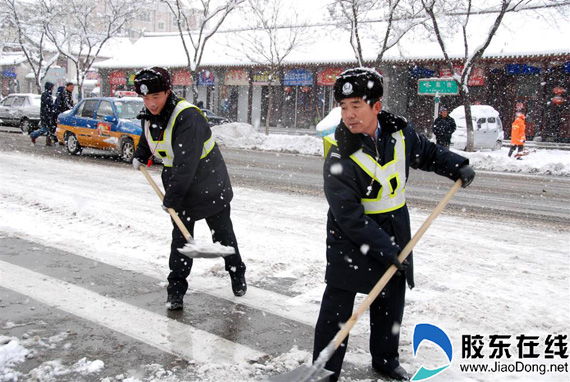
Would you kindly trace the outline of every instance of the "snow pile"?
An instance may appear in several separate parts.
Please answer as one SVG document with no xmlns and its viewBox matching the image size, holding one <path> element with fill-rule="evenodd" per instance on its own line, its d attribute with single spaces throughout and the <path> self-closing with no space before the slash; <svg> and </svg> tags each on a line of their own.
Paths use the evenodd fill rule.
<svg viewBox="0 0 570 382">
<path fill-rule="evenodd" d="M 211 127 L 217 143 L 229 147 L 248 149 L 294 153 L 310 155 L 322 155 L 323 152 L 321 139 L 316 136 L 306 135 L 295 136 L 287 135 L 266 134 L 257 132 L 253 126 L 245 123 L 239 123 L 235 122 Z"/>
<path fill-rule="evenodd" d="M 314 135 L 296 135 L 265 134 L 257 132 L 253 126 L 243 123 L 233 123 L 215 126 L 212 129 L 217 142 L 224 146 L 235 148 L 295 153 L 307 155 L 323 155 L 323 143 L 319 135 L 327 135 L 333 131 L 341 109 L 337 107 L 338 111 L 332 118 L 326 118 L 317 125 L 317 130 Z M 509 147 L 504 147 L 497 151 L 483 150 L 485 151 L 468 152 L 452 149 L 459 154 L 468 158 L 473 168 L 480 170 L 562 176 L 570 176 L 570 151 L 528 148 L 529 154 L 518 160 L 514 157 L 508 157 Z"/>
<path fill-rule="evenodd" d="M 24 374 L 13 369 L 16 365 L 24 362 L 29 358 L 39 358 L 38 355 L 41 348 L 55 348 L 55 344 L 60 342 L 67 338 L 67 333 L 62 333 L 46 340 L 26 334 L 22 340 L 15 337 L 0 336 L 0 382 L 9 382 L 22 380 L 41 381 L 56 381 L 60 377 L 72 374 L 88 375 L 98 373 L 104 369 L 104 362 L 100 360 L 88 361 L 85 356 L 71 366 L 67 366 L 63 364 L 58 360 L 45 361 L 35 368 Z"/>
<path fill-rule="evenodd" d="M 523 157 L 519 160 L 513 157 L 508 157 L 509 148 L 504 147 L 496 151 L 483 151 L 470 153 L 462 151 L 452 150 L 470 159 L 471 166 L 479 170 L 484 170 L 506 172 L 518 172 L 536 174 L 564 176 L 570 176 L 570 151 L 539 149 L 528 149 L 529 154 Z"/>
</svg>

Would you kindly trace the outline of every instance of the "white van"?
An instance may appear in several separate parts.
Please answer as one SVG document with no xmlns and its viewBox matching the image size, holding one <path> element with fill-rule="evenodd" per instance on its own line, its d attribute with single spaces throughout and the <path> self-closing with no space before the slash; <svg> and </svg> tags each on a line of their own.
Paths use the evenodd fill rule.
<svg viewBox="0 0 570 382">
<path fill-rule="evenodd" d="M 499 112 L 489 105 L 472 105 L 471 110 L 473 122 L 474 144 L 474 149 L 484 149 L 499 150 L 503 144 L 504 135 L 502 123 L 500 119 Z M 459 106 L 452 111 L 449 115 L 455 120 L 457 127 L 456 131 L 452 134 L 451 147 L 460 150 L 464 150 L 466 146 L 467 136 L 465 113 L 464 106 Z"/>
</svg>

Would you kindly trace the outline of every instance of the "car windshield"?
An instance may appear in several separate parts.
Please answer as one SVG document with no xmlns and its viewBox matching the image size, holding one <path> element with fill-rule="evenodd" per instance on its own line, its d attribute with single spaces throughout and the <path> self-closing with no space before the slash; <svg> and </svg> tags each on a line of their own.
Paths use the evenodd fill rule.
<svg viewBox="0 0 570 382">
<path fill-rule="evenodd" d="M 119 118 L 130 119 L 135 119 L 140 112 L 143 107 L 143 100 L 130 100 L 128 101 L 115 101 L 115 105 Z"/>
</svg>

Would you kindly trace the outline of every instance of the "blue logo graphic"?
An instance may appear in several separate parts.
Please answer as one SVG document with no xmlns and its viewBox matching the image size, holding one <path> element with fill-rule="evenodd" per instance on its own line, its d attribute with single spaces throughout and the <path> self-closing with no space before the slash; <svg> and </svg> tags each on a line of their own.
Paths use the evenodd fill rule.
<svg viewBox="0 0 570 382">
<path fill-rule="evenodd" d="M 439 346 L 444 351 L 447 356 L 449 363 L 442 367 L 435 369 L 427 369 L 422 366 L 412 378 L 412 381 L 426 380 L 440 373 L 451 365 L 452 357 L 452 346 L 448 336 L 445 332 L 436 326 L 429 324 L 417 324 L 414 330 L 413 340 L 414 358 L 420 345 L 425 340 L 430 341 Z"/>
</svg>

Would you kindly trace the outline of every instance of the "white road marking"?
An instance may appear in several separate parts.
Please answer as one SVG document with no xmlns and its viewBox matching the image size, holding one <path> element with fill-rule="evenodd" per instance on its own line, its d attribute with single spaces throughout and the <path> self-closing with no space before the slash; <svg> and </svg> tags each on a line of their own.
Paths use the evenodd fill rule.
<svg viewBox="0 0 570 382">
<path fill-rule="evenodd" d="M 0 285 L 51 306 L 96 323 L 141 341 L 169 353 L 200 363 L 232 364 L 257 359 L 266 354 L 168 318 L 111 298 L 105 297 L 88 290 L 48 276 L 8 263 L 0 261 Z"/>
<path fill-rule="evenodd" d="M 269 313 L 288 319 L 311 326 L 314 326 L 317 320 L 320 304 L 308 304 L 304 301 L 298 302 L 296 298 L 287 296 L 274 292 L 251 286 L 249 286 L 245 296 L 237 298 L 228 293 L 229 285 L 229 281 L 211 277 L 202 277 L 194 276 L 189 278 L 189 284 L 190 290 L 198 291 L 213 296 L 251 307 Z M 324 292 L 324 285 L 322 289 Z"/>
</svg>

